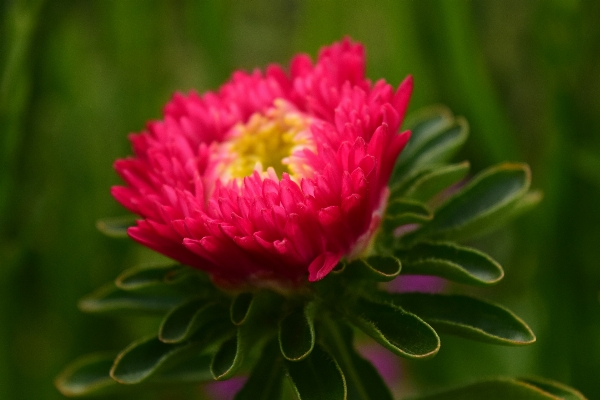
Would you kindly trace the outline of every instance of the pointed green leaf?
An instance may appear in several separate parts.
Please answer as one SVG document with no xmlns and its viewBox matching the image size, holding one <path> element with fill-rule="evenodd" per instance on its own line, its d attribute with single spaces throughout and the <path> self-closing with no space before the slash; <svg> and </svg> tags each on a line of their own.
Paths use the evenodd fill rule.
<svg viewBox="0 0 600 400">
<path fill-rule="evenodd" d="M 398 306 L 388 303 L 380 303 L 361 298 L 356 304 L 348 307 L 347 312 L 352 323 L 385 347 L 397 355 L 410 358 L 426 358 L 434 355 L 438 352 L 440 345 L 440 340 L 433 328 L 417 316 L 405 311 Z"/>
<path fill-rule="evenodd" d="M 113 379 L 120 383 L 127 384 L 135 384 L 145 381 L 160 371 L 198 354 L 202 350 L 219 339 L 231 329 L 230 321 L 223 321 L 216 323 L 212 323 L 199 331 L 190 341 L 174 344 L 168 344 L 161 341 L 156 337 L 147 338 L 133 343 L 118 355 L 111 369 L 110 374 Z"/>
<path fill-rule="evenodd" d="M 254 367 L 247 382 L 237 394 L 233 400 L 281 400 L 282 396 L 282 387 L 285 371 L 279 348 L 278 341 L 273 340 L 265 346 L 257 363 Z"/>
<path fill-rule="evenodd" d="M 233 300 L 231 304 L 230 313 L 230 317 L 232 322 L 236 325 L 240 325 L 246 321 L 252 303 L 254 299 L 254 294 L 246 292 L 237 295 Z"/>
<path fill-rule="evenodd" d="M 137 217 L 138 216 L 128 215 L 120 217 L 105 218 L 101 219 L 96 222 L 96 226 L 98 230 L 107 236 L 117 238 L 128 238 L 127 229 L 132 226 L 135 226 Z"/>
<path fill-rule="evenodd" d="M 221 305 L 215 302 L 209 302 L 205 299 L 193 298 L 195 299 L 187 300 L 175 307 L 165 316 L 159 328 L 159 339 L 166 343 L 177 343 L 188 339 L 199 329 L 207 323 L 224 315 L 226 311 Z"/>
<path fill-rule="evenodd" d="M 115 281 L 117 287 L 124 290 L 136 290 L 166 283 L 173 283 L 176 279 L 173 278 L 181 279 L 183 276 L 182 272 L 189 271 L 191 268 L 171 263 L 167 265 L 158 265 L 142 266 L 129 269 L 120 274 Z"/>
<path fill-rule="evenodd" d="M 505 400 L 509 399 L 528 400 L 560 400 L 565 399 L 545 391 L 538 387 L 530 384 L 512 379 L 502 378 L 492 380 L 489 380 L 472 384 L 464 387 L 450 390 L 426 396 L 411 398 L 413 400 Z"/>
<path fill-rule="evenodd" d="M 328 318 L 323 324 L 326 334 L 325 339 L 329 348 L 339 364 L 346 378 L 346 382 L 348 389 L 348 398 L 358 400 L 394 400 L 389 389 L 378 372 L 372 364 L 357 353 L 353 344 L 353 332 L 351 328 L 341 323 L 336 323 Z"/>
<path fill-rule="evenodd" d="M 407 189 L 404 195 L 405 197 L 414 199 L 418 201 L 427 201 L 435 195 L 464 178 L 468 172 L 470 166 L 468 162 L 462 162 L 464 163 L 450 165 L 437 168 L 421 176 L 409 187 Z"/>
<path fill-rule="evenodd" d="M 346 380 L 336 360 L 323 348 L 320 345 L 316 345 L 310 355 L 302 360 L 296 362 L 284 360 L 288 376 L 299 400 L 347 400 L 347 395 Z"/>
<path fill-rule="evenodd" d="M 451 159 L 465 142 L 468 136 L 469 127 L 467 121 L 461 117 L 454 118 L 447 108 L 438 108 L 436 109 L 423 111 L 417 117 L 408 119 L 405 125 L 412 133 L 410 140 L 398 159 L 390 183 L 392 187 L 399 184 L 409 176 L 412 171 L 428 166 L 438 165 Z"/>
<path fill-rule="evenodd" d="M 346 266 L 346 270 L 349 275 L 355 276 L 361 279 L 365 279 L 383 282 L 387 282 L 392 280 L 400 274 L 401 268 L 401 263 L 399 259 L 393 256 L 381 255 L 376 255 L 363 259 L 357 259 L 351 262 Z"/>
<path fill-rule="evenodd" d="M 461 336 L 475 340 L 496 344 L 511 345 L 525 345 L 535 342 L 535 336 L 529 327 L 518 317 L 510 311 L 498 305 L 467 296 L 418 293 L 389 294 L 393 303 L 421 317 L 437 331 Z"/>
<path fill-rule="evenodd" d="M 81 357 L 68 365 L 55 381 L 55 385 L 62 394 L 69 397 L 77 397 L 110 392 L 118 386 L 117 382 L 112 379 L 109 374 L 110 369 L 114 361 L 116 354 L 99 353 Z"/>
<path fill-rule="evenodd" d="M 279 324 L 279 331 L 278 335 L 281 352 L 284 357 L 291 361 L 298 361 L 303 359 L 309 355 L 313 348 L 315 343 L 314 317 L 315 303 L 308 303 L 295 308 L 282 319 Z"/>
<path fill-rule="evenodd" d="M 421 243 L 406 250 L 398 250 L 394 253 L 402 262 L 404 274 L 429 275 L 434 275 L 458 282 L 473 285 L 487 285 L 496 283 L 503 278 L 504 274 L 501 266 L 495 261 L 484 253 L 468 247 L 456 245 L 452 243 Z"/>
<path fill-rule="evenodd" d="M 585 396 L 578 391 L 561 383 L 558 382 L 536 377 L 528 377 L 524 378 L 518 378 L 517 380 L 534 386 L 559 398 L 563 400 L 586 400 Z"/>
<path fill-rule="evenodd" d="M 85 312 L 99 313 L 102 312 L 124 312 L 155 313 L 162 314 L 181 302 L 184 298 L 183 294 L 173 293 L 140 293 L 121 290 L 111 283 L 100 288 L 81 299 L 78 303 L 79 308 Z"/>
<path fill-rule="evenodd" d="M 512 164 L 506 163 L 488 169 L 479 174 L 461 190 L 439 207 L 435 213 L 435 218 L 413 234 L 413 237 L 428 236 L 434 238 L 450 238 L 454 240 L 464 239 L 488 232 L 498 226 L 496 222 L 504 219 L 505 213 L 509 212 L 527 192 L 530 184 L 530 174 L 529 167 L 523 164 Z"/>
</svg>

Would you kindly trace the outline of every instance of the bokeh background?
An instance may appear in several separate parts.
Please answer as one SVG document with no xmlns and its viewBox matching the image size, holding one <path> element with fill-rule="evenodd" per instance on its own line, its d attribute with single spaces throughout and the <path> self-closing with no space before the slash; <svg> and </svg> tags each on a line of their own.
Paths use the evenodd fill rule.
<svg viewBox="0 0 600 400">
<path fill-rule="evenodd" d="M 107 349 L 121 349 L 140 333 L 149 332 L 155 321 L 85 315 L 76 308 L 77 299 L 149 255 L 130 241 L 105 238 L 94 229 L 97 218 L 124 214 L 109 195 L 109 187 L 119 182 L 111 164 L 131 152 L 125 135 L 142 129 L 147 120 L 160 118 L 162 107 L 174 91 L 216 89 L 236 68 L 251 69 L 275 62 L 286 64 L 292 55 L 300 51 L 315 55 L 319 47 L 347 35 L 366 44 L 369 76 L 397 84 L 410 72 L 416 84 L 411 110 L 433 103 L 444 103 L 471 122 L 471 136 L 457 160 L 471 159 L 474 173 L 501 160 L 527 161 L 533 169 L 533 186 L 544 191 L 545 199 L 535 211 L 475 244 L 501 261 L 507 276 L 498 286 L 479 290 L 454 285 L 448 290 L 475 293 L 504 303 L 525 319 L 537 334 L 538 343 L 523 349 L 476 344 L 444 335 L 440 354 L 430 361 L 403 363 L 401 392 L 410 393 L 473 381 L 477 378 L 496 375 L 540 375 L 573 385 L 591 399 L 600 399 L 600 264 L 600 2 L 593 0 L 400 1 L 316 0 L 190 1 L 109 0 L 81 1 L 1 0 L 0 5 L 0 393 L 1 399 L 62 399 L 51 382 L 66 363 L 81 354 Z M 198 388 L 157 391 L 126 399 L 198 399 Z"/>
</svg>

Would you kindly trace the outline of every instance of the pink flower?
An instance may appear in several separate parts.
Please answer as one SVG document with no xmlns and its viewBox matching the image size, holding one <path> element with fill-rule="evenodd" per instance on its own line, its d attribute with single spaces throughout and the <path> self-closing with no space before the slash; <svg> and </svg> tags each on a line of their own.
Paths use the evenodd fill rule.
<svg viewBox="0 0 600 400">
<path fill-rule="evenodd" d="M 130 135 L 135 157 L 119 160 L 114 165 L 126 185 L 112 187 L 112 194 L 122 205 L 143 218 L 127 231 L 133 239 L 184 264 L 206 271 L 218 285 L 227 287 L 260 286 L 294 287 L 324 278 L 342 257 L 352 259 L 365 254 L 379 225 L 389 192 L 387 184 L 396 159 L 409 137 L 409 132 L 398 133 L 412 90 L 412 78 L 408 77 L 396 90 L 382 79 L 373 84 L 366 77 L 363 46 L 345 39 L 321 50 L 316 65 L 304 53 L 293 58 L 288 72 L 278 65 L 270 65 L 264 73 L 258 70 L 250 74 L 238 71 L 217 92 L 178 94 L 165 106 L 163 120 L 148 123 L 145 132 Z"/>
</svg>

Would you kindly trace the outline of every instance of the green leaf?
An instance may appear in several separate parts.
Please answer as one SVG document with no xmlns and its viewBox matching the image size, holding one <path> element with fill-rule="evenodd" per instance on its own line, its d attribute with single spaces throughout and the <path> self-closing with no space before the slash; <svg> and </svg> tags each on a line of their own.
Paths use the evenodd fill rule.
<svg viewBox="0 0 600 400">
<path fill-rule="evenodd" d="M 440 347 L 440 340 L 434 329 L 417 316 L 405 311 L 400 307 L 390 303 L 382 303 L 360 298 L 357 303 L 349 306 L 346 311 L 352 323 L 385 347 L 397 355 L 410 358 L 426 358 L 435 355 Z"/>
<path fill-rule="evenodd" d="M 285 374 L 285 371 L 279 348 L 278 341 L 273 340 L 265 346 L 257 363 L 253 369 L 248 380 L 242 389 L 235 396 L 234 400 L 281 400 L 283 379 Z"/>
<path fill-rule="evenodd" d="M 528 400 L 558 400 L 565 399 L 546 391 L 534 385 L 512 379 L 502 378 L 489 380 L 472 384 L 464 387 L 426 396 L 411 398 L 413 400 L 505 400 L 509 399 Z"/>
<path fill-rule="evenodd" d="M 454 240 L 466 239 L 490 231 L 498 226 L 497 220 L 505 220 L 505 213 L 510 212 L 513 208 L 526 194 L 530 184 L 530 171 L 527 165 L 506 163 L 488 169 L 477 175 L 473 180 L 436 210 L 434 219 L 425 224 L 411 236 L 417 237 L 428 236 L 434 238 L 450 238 Z"/>
<path fill-rule="evenodd" d="M 332 352 L 339 364 L 345 377 L 348 388 L 348 398 L 358 400 L 394 400 L 386 384 L 373 365 L 356 352 L 353 345 L 353 332 L 351 328 L 341 323 L 336 323 L 330 319 L 323 321 L 324 331 L 328 335 L 324 336 L 329 348 Z"/>
<path fill-rule="evenodd" d="M 317 344 L 309 356 L 300 361 L 295 362 L 286 360 L 284 361 L 287 370 L 287 374 L 290 379 L 296 394 L 300 400 L 347 400 L 347 393 L 346 380 L 341 369 L 335 359 L 323 348 Z"/>
<path fill-rule="evenodd" d="M 315 333 L 313 320 L 314 320 L 315 303 L 307 303 L 294 308 L 279 322 L 279 331 L 278 335 L 281 352 L 285 358 L 291 361 L 298 361 L 303 359 L 309 355 L 315 344 Z"/>
<path fill-rule="evenodd" d="M 381 255 L 376 255 L 363 259 L 357 259 L 349 263 L 345 268 L 348 274 L 364 279 L 372 280 L 382 282 L 387 282 L 392 280 L 400 274 L 401 268 L 401 263 L 399 259 L 393 256 Z"/>
<path fill-rule="evenodd" d="M 521 382 L 535 386 L 542 390 L 551 394 L 563 400 L 586 400 L 585 396 L 578 391 L 561 383 L 541 378 L 535 377 L 528 377 L 524 378 L 518 378 L 517 380 Z"/>
<path fill-rule="evenodd" d="M 425 202 L 435 195 L 464 178 L 468 172 L 470 167 L 469 162 L 464 162 L 459 164 L 450 165 L 438 168 L 424 174 L 414 181 L 404 194 L 405 197 Z"/>
<path fill-rule="evenodd" d="M 147 338 L 133 343 L 118 355 L 111 369 L 110 374 L 113 379 L 120 383 L 127 384 L 136 384 L 145 381 L 160 371 L 198 354 L 205 348 L 221 338 L 231 327 L 229 321 L 222 321 L 218 323 L 212 323 L 188 341 L 175 344 L 168 344 L 161 341 L 156 337 Z"/>
<path fill-rule="evenodd" d="M 172 309 L 164 318 L 159 328 L 159 339 L 166 343 L 177 343 L 188 339 L 199 329 L 204 326 L 209 322 L 220 317 L 226 312 L 224 308 L 215 302 L 209 302 L 205 299 L 196 299 L 187 300 Z"/>
<path fill-rule="evenodd" d="M 507 345 L 526 345 L 535 342 L 535 336 L 529 327 L 518 317 L 510 311 L 498 305 L 467 296 L 418 293 L 402 293 L 398 294 L 388 294 L 394 304 L 416 314 L 428 323 L 437 331 L 456 335 L 484 342 Z"/>
<path fill-rule="evenodd" d="M 439 107 L 434 109 L 424 110 L 417 115 L 407 119 L 406 127 L 412 131 L 410 140 L 398 159 L 390 182 L 390 186 L 401 184 L 410 175 L 411 171 L 418 170 L 424 167 L 438 165 L 450 160 L 467 139 L 469 130 L 467 121 L 463 117 L 454 118 L 449 110 Z"/>
<path fill-rule="evenodd" d="M 161 314 L 169 310 L 181 302 L 184 298 L 183 294 L 173 293 L 142 293 L 126 291 L 117 288 L 114 284 L 110 283 L 100 288 L 81 299 L 78 303 L 79 308 L 85 312 L 97 313 L 106 312 L 126 312 L 149 313 L 156 313 Z"/>
<path fill-rule="evenodd" d="M 230 313 L 230 317 L 232 322 L 236 325 L 240 325 L 244 323 L 247 319 L 252 303 L 254 299 L 254 294 L 246 292 L 237 295 L 233 300 L 231 304 Z"/>
<path fill-rule="evenodd" d="M 69 364 L 59 376 L 55 379 L 55 385 L 62 394 L 69 397 L 77 397 L 105 393 L 115 389 L 118 384 L 110 377 L 109 372 L 115 358 L 116 354 L 112 353 L 100 353 L 83 356 Z"/>
<path fill-rule="evenodd" d="M 131 215 L 119 217 L 105 218 L 101 219 L 96 222 L 96 226 L 98 230 L 107 236 L 117 238 L 128 238 L 127 229 L 132 226 L 135 226 L 136 222 L 137 216 Z"/>
<path fill-rule="evenodd" d="M 211 365 L 211 369 L 214 379 L 221 380 L 228 379 L 242 367 L 252 349 L 260 345 L 265 337 L 271 334 L 276 325 L 277 315 L 273 311 L 281 306 L 280 297 L 271 292 L 263 290 L 254 294 L 245 313 L 236 311 L 230 312 L 230 316 L 236 313 L 235 320 L 240 323 L 234 336 L 222 343 L 219 349 L 214 356 Z M 240 307 L 239 310 L 243 311 L 246 307 Z"/>
<path fill-rule="evenodd" d="M 402 225 L 412 223 L 423 223 L 432 220 L 433 215 L 429 209 L 422 203 L 411 199 L 402 198 L 398 199 L 394 199 L 389 202 L 384 216 L 383 225 L 383 230 L 390 231 Z"/>
<path fill-rule="evenodd" d="M 110 377 L 110 370 L 116 357 L 116 353 L 103 353 L 83 356 L 68 365 L 55 381 L 55 385 L 62 394 L 69 397 L 80 397 L 129 391 L 130 386 L 119 384 Z M 209 368 L 211 356 L 203 355 L 192 358 L 174 366 L 174 367 L 158 373 L 151 378 L 148 382 L 159 384 L 177 384 L 207 382 L 213 380 Z"/>
<path fill-rule="evenodd" d="M 530 211 L 538 205 L 543 198 L 543 193 L 538 190 L 532 190 L 519 197 L 516 202 L 500 215 L 493 219 L 482 231 L 482 233 L 491 232 L 505 225 L 512 220 Z"/>
<path fill-rule="evenodd" d="M 172 283 L 182 278 L 185 272 L 190 271 L 189 267 L 178 265 L 171 264 L 167 265 L 160 265 L 142 266 L 129 269 L 120 274 L 115 281 L 117 287 L 124 290 L 137 290 L 167 283 Z"/>
<path fill-rule="evenodd" d="M 151 383 L 170 384 L 199 383 L 212 381 L 213 379 L 210 369 L 210 363 L 213 355 L 202 354 L 191 358 L 186 359 L 176 364 L 172 367 L 161 370 L 154 374 L 150 380 Z"/>
<path fill-rule="evenodd" d="M 231 303 L 230 314 L 231 321 L 236 325 L 243 325 L 249 323 L 258 323 L 261 319 L 263 323 L 268 324 L 274 321 L 278 320 L 281 309 L 281 305 L 285 303 L 284 299 L 278 294 L 269 290 L 261 290 L 255 293 L 242 293 L 236 296 Z"/>
<path fill-rule="evenodd" d="M 487 285 L 496 283 L 503 278 L 504 274 L 501 266 L 495 261 L 484 253 L 468 247 L 456 245 L 452 243 L 420 243 L 406 250 L 398 250 L 394 253 L 402 262 L 404 274 L 429 275 L 434 275 L 458 282 L 473 285 Z"/>
</svg>

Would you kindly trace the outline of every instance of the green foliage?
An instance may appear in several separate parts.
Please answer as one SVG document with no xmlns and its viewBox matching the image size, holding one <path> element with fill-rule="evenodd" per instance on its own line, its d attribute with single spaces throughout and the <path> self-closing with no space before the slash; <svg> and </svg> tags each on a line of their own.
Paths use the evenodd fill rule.
<svg viewBox="0 0 600 400">
<path fill-rule="evenodd" d="M 356 304 L 352 304 L 347 311 L 351 322 L 376 341 L 397 355 L 412 358 L 424 358 L 432 356 L 438 352 L 440 345 L 440 340 L 436 333 L 430 326 L 417 316 L 406 312 L 401 308 L 392 304 L 376 302 L 361 298 Z"/>
<path fill-rule="evenodd" d="M 496 379 L 476 383 L 460 388 L 427 396 L 415 398 L 412 400 L 478 400 L 482 399 L 497 400 L 511 399 L 534 400 L 558 400 L 585 399 L 579 393 L 569 388 L 563 388 L 562 385 L 551 382 L 547 382 L 537 385 L 535 380 L 530 381 L 526 380 L 508 379 Z"/>
<path fill-rule="evenodd" d="M 533 343 L 535 339 L 533 332 L 523 321 L 511 312 L 503 307 L 468 296 L 415 293 L 398 294 L 388 295 L 392 303 L 420 316 L 437 331 L 462 336 L 470 339 L 497 344 L 514 345 L 524 345 Z"/>
<path fill-rule="evenodd" d="M 485 254 L 474 249 L 450 243 L 438 242 L 425 242 L 406 249 L 399 249 L 394 254 L 401 260 L 405 274 L 432 275 L 462 283 L 474 285 L 487 285 L 497 283 L 504 275 L 502 268 L 498 263 Z"/>
<path fill-rule="evenodd" d="M 345 377 L 348 390 L 348 398 L 360 400 L 394 400 L 386 384 L 373 365 L 357 353 L 354 347 L 352 329 L 343 324 L 332 321 L 328 321 L 323 325 L 327 332 L 328 344 L 330 349 L 338 361 Z"/>
<path fill-rule="evenodd" d="M 315 343 L 314 315 L 315 311 L 315 303 L 306 303 L 306 304 L 295 307 L 285 316 L 279 321 L 279 332 L 278 337 L 282 355 L 289 361 L 299 361 L 308 356 L 314 347 Z"/>
<path fill-rule="evenodd" d="M 285 360 L 286 370 L 295 391 L 300 400 L 319 400 L 323 399 L 340 400 L 345 400 L 347 396 L 346 380 L 336 360 L 323 348 L 318 344 L 313 350 L 308 357 L 300 361 L 294 362 Z"/>
<path fill-rule="evenodd" d="M 278 342 L 273 339 L 263 350 L 259 359 L 244 387 L 236 395 L 235 400 L 281 400 L 282 388 L 285 372 Z"/>
<path fill-rule="evenodd" d="M 399 259 L 395 257 L 386 255 L 376 255 L 365 258 L 360 258 L 353 261 L 346 265 L 345 268 L 348 274 L 360 279 L 366 279 L 372 281 L 387 282 L 396 278 L 401 272 L 402 265 Z"/>
<path fill-rule="evenodd" d="M 193 299 L 187 300 L 171 309 L 164 318 L 159 328 L 159 336 L 160 340 L 166 343 L 178 343 L 186 340 L 198 330 L 214 320 L 219 318 L 223 313 L 223 309 L 219 303 L 215 302 L 208 302 L 204 299 Z"/>
</svg>

